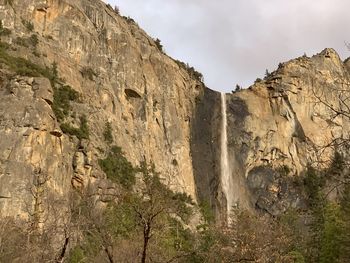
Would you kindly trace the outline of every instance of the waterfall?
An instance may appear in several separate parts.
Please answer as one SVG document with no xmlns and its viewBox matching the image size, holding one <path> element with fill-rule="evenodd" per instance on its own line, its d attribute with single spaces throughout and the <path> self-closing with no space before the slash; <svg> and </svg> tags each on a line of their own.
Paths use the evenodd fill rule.
<svg viewBox="0 0 350 263">
<path fill-rule="evenodd" d="M 227 125 L 226 102 L 226 97 L 225 93 L 221 93 L 221 115 L 222 119 L 221 136 L 221 157 L 220 155 L 221 161 L 220 159 L 221 165 L 221 179 L 222 189 L 227 201 L 227 214 L 229 220 L 229 214 L 233 204 L 232 196 L 230 193 L 230 189 L 232 192 L 231 178 L 230 167 L 228 157 L 227 134 Z"/>
</svg>

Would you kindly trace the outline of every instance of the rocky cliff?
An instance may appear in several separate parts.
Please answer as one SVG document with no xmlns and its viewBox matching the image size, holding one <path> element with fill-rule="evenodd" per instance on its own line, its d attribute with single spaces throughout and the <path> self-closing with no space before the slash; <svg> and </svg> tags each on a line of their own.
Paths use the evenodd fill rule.
<svg viewBox="0 0 350 263">
<path fill-rule="evenodd" d="M 234 186 L 230 193 L 237 204 L 247 207 L 254 207 L 274 215 L 279 214 L 291 207 L 298 208 L 306 207 L 302 192 L 298 187 L 298 179 L 308 165 L 329 165 L 335 150 L 342 151 L 341 145 L 337 145 L 337 140 L 348 138 L 349 124 L 346 114 L 348 105 L 347 101 L 349 94 L 349 73 L 348 62 L 343 63 L 336 52 L 332 49 L 325 49 L 321 53 L 311 57 L 304 56 L 279 65 L 278 69 L 266 76 L 264 80 L 258 79 L 252 87 L 227 96 L 228 131 L 229 137 L 228 142 L 229 156 Z"/>
<path fill-rule="evenodd" d="M 153 161 L 169 186 L 178 191 L 183 191 L 195 197 L 196 192 L 193 174 L 190 144 L 191 132 L 190 125 L 194 110 L 196 97 L 203 92 L 203 84 L 194 78 L 184 65 L 171 59 L 161 51 L 154 41 L 131 19 L 120 16 L 112 9 L 102 2 L 85 0 L 77 1 L 39 1 L 29 0 L 27 1 L 1 1 L 0 18 L 6 30 L 11 30 L 11 34 L 2 37 L 2 41 L 8 43 L 11 47 L 7 52 L 12 56 L 25 58 L 43 67 L 50 67 L 56 62 L 59 78 L 79 93 L 79 102 L 72 103 L 72 114 L 69 118 L 72 125 L 79 126 L 79 118 L 86 115 L 89 128 L 89 140 L 85 139 L 79 140 L 62 132 L 59 122 L 52 109 L 54 89 L 49 80 L 41 77 L 20 77 L 5 65 L 1 71 L 1 100 L 0 104 L 1 128 L 1 160 L 0 195 L 6 197 L 0 200 L 0 210 L 2 216 L 29 218 L 35 207 L 37 194 L 32 192 L 39 180 L 43 184 L 41 197 L 47 200 L 51 195 L 62 200 L 67 200 L 69 191 L 72 187 L 80 189 L 92 184 L 98 194 L 103 195 L 114 191 L 97 163 L 108 146 L 102 137 L 106 123 L 110 123 L 113 134 L 114 143 L 122 148 L 129 160 L 136 166 L 141 160 Z M 29 42 L 36 37 L 37 43 Z"/>
<path fill-rule="evenodd" d="M 78 191 L 90 187 L 102 202 L 118 195 L 118 187 L 107 180 L 97 161 L 104 157 L 110 144 L 104 139 L 105 125 L 109 122 L 114 144 L 120 146 L 129 160 L 136 166 L 143 160 L 153 161 L 161 175 L 172 189 L 190 194 L 196 201 L 208 201 L 220 216 L 226 213 L 226 197 L 221 190 L 220 173 L 220 141 L 221 105 L 220 94 L 205 88 L 199 73 L 184 64 L 169 57 L 161 51 L 161 46 L 145 33 L 132 19 L 123 17 L 101 1 L 83 0 L 1 0 L 0 7 L 2 50 L 0 76 L 0 212 L 1 216 L 30 220 L 35 215 L 43 225 L 45 215 L 53 213 L 48 204 L 54 200 L 63 213 L 69 205 L 71 190 Z M 349 88 L 349 75 L 347 67 L 333 50 L 327 49 L 312 58 L 303 57 L 281 64 L 277 70 L 250 88 L 226 96 L 228 123 L 228 140 L 229 158 L 234 186 L 230 193 L 236 202 L 247 207 L 257 207 L 272 214 L 280 213 L 290 206 L 302 206 L 302 197 L 293 186 L 293 179 L 302 173 L 308 163 L 317 160 L 318 148 L 330 142 L 332 138 L 348 135 L 348 124 L 320 101 L 321 97 L 338 108 L 340 91 Z M 69 86 L 79 99 L 72 100 L 63 117 L 55 112 L 57 89 Z M 73 135 L 84 124 L 89 126 L 89 134 Z M 57 75 L 56 81 L 47 73 L 49 69 Z M 62 119 L 69 122 L 69 126 L 62 126 Z M 37 70 L 28 73 L 28 65 Z M 27 63 L 14 58 L 23 57 Z"/>
</svg>

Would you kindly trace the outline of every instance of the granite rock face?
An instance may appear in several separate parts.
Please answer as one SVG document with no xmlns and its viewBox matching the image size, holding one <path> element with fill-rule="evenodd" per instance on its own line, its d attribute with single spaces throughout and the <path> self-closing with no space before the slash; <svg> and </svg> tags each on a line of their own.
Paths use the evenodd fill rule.
<svg viewBox="0 0 350 263">
<path fill-rule="evenodd" d="M 11 55 L 23 57 L 39 65 L 50 67 L 55 61 L 61 79 L 79 93 L 79 102 L 71 104 L 76 117 L 86 115 L 91 138 L 79 142 L 75 137 L 63 133 L 51 107 L 53 99 L 53 88 L 48 79 L 20 77 L 5 70 L 1 71 L 0 126 L 1 138 L 0 195 L 7 198 L 0 199 L 1 216 L 21 217 L 27 219 L 35 213 L 37 194 L 33 193 L 37 179 L 43 177 L 45 187 L 40 187 L 41 196 L 47 200 L 50 196 L 67 201 L 70 190 L 92 187 L 101 197 L 113 195 L 113 185 L 107 181 L 98 164 L 98 159 L 104 157 L 103 153 L 110 145 L 104 141 L 103 134 L 106 123 L 110 122 L 113 134 L 114 144 L 122 148 L 127 158 L 136 166 L 143 160 L 153 161 L 167 184 L 174 190 L 189 193 L 195 200 L 196 192 L 190 147 L 191 132 L 190 128 L 197 95 L 203 92 L 204 86 L 189 73 L 186 68 L 163 53 L 152 39 L 130 19 L 122 17 L 101 1 L 81 0 L 51 0 L 47 1 L 31 0 L 14 0 L 10 6 L 8 1 L 0 1 L 0 17 L 4 27 L 12 31 L 11 35 L 3 37 L 2 41 L 9 43 L 13 50 L 9 51 Z M 36 48 L 17 44 L 19 39 L 26 39 L 36 34 L 38 41 Z M 46 204 L 40 201 L 42 211 Z M 28 29 L 28 23 L 34 26 Z"/>
<path fill-rule="evenodd" d="M 12 33 L 1 37 L 3 42 L 9 43 L 11 55 L 25 58 L 43 67 L 51 67 L 55 61 L 61 80 L 79 93 L 79 100 L 71 104 L 75 115 L 69 117 L 73 123 L 83 115 L 87 116 L 90 133 L 89 140 L 80 140 L 63 132 L 52 109 L 54 88 L 48 79 L 41 77 L 22 77 L 3 66 L 0 72 L 0 215 L 29 220 L 35 215 L 42 225 L 50 212 L 49 205 L 53 199 L 61 211 L 67 211 L 72 190 L 80 191 L 89 187 L 103 203 L 118 195 L 118 187 L 110 183 L 98 165 L 98 160 L 104 157 L 110 144 L 105 141 L 103 135 L 106 123 L 110 122 L 115 146 L 120 146 L 128 159 L 136 166 L 143 160 L 153 161 L 167 184 L 174 190 L 187 193 L 196 200 L 209 202 L 220 219 L 226 212 L 226 198 L 221 189 L 220 174 L 220 147 L 221 107 L 220 94 L 206 88 L 199 78 L 185 66 L 164 54 L 154 40 L 145 33 L 132 19 L 123 17 L 101 1 L 83 0 L 15 0 L 0 2 L 0 17 L 4 28 L 10 29 Z M 343 63 L 333 49 L 327 49 L 312 58 L 303 57 L 281 64 L 278 69 L 264 80 L 247 89 L 226 96 L 228 123 L 228 149 L 234 187 L 230 192 L 238 203 L 250 208 L 256 207 L 271 214 L 279 214 L 290 206 L 303 206 L 302 196 L 294 186 L 293 179 L 304 172 L 307 163 L 319 158 L 317 148 L 327 143 L 334 138 L 347 135 L 349 124 L 340 116 L 334 117 L 330 108 L 319 102 L 319 98 L 324 98 L 333 105 L 339 106 L 339 89 L 349 89 L 349 62 Z M 19 44 L 33 35 L 37 36 L 38 44 Z"/>
<path fill-rule="evenodd" d="M 49 104 L 52 99 L 52 90 L 49 80 L 41 78 L 13 77 L 1 71 L 0 119 L 1 155 L 0 194 L 5 197 L 0 203 L 1 216 L 17 217 L 27 220 L 35 213 L 43 213 L 45 201 L 56 199 L 66 200 L 68 192 L 64 190 L 70 188 L 71 181 L 67 174 L 72 174 L 73 170 L 70 164 L 74 147 L 68 138 L 59 133 L 53 132 L 58 129 Z M 35 206 L 37 211 L 33 212 Z"/>
<path fill-rule="evenodd" d="M 279 65 L 279 68 L 264 79 L 247 89 L 233 94 L 227 99 L 228 109 L 230 161 L 237 187 L 232 193 L 237 202 L 256 207 L 275 215 L 280 213 L 291 207 L 302 207 L 304 204 L 302 196 L 295 185 L 299 176 L 304 172 L 307 165 L 321 161 L 326 165 L 333 156 L 334 148 L 323 148 L 335 139 L 340 138 L 347 138 L 349 130 L 349 118 L 336 114 L 335 110 L 347 109 L 340 101 L 348 97 L 350 90 L 349 70 L 333 49 L 326 49 L 320 53 L 310 58 L 304 56 Z"/>
</svg>

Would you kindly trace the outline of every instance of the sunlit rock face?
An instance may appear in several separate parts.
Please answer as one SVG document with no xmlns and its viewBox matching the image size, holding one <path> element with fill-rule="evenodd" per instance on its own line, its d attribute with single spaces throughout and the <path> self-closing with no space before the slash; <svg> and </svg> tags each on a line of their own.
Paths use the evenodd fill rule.
<svg viewBox="0 0 350 263">
<path fill-rule="evenodd" d="M 281 214 L 289 208 L 304 208 L 306 204 L 300 179 L 309 164 L 322 164 L 327 166 L 333 155 L 334 148 L 323 148 L 336 138 L 347 138 L 349 130 L 349 120 L 341 115 L 336 115 L 329 105 L 337 109 L 347 109 L 340 102 L 339 98 L 346 99 L 350 91 L 349 82 L 348 61 L 342 62 L 334 49 L 326 49 L 320 53 L 310 58 L 305 56 L 280 64 L 277 70 L 247 89 L 226 95 L 227 109 L 227 141 L 229 164 L 231 175 L 232 187 L 229 192 L 223 191 L 221 178 L 220 159 L 221 153 L 220 149 L 223 115 L 220 111 L 221 107 L 220 94 L 206 89 L 196 106 L 196 118 L 192 124 L 193 160 L 197 189 L 201 200 L 209 201 L 215 207 L 219 220 L 225 220 L 227 211 L 227 199 L 235 206 L 259 210 L 274 215 Z"/>
<path fill-rule="evenodd" d="M 305 203 L 298 187 L 298 177 L 304 172 L 307 165 L 317 162 L 328 164 L 333 155 L 334 148 L 322 148 L 337 138 L 347 138 L 349 130 L 349 124 L 348 119 L 336 114 L 328 105 L 332 105 L 336 109 L 345 109 L 338 99 L 348 96 L 350 89 L 349 73 L 346 66 L 333 49 L 326 49 L 320 53 L 310 58 L 304 56 L 279 65 L 278 69 L 263 80 L 256 83 L 248 89 L 232 94 L 228 106 L 228 140 L 231 162 L 232 175 L 236 180 L 236 186 L 232 193 L 239 204 L 255 207 L 274 215 L 279 214 L 290 207 L 303 207 Z"/>
<path fill-rule="evenodd" d="M 2 38 L 16 49 L 11 54 L 24 57 L 39 65 L 49 67 L 56 61 L 60 79 L 80 93 L 79 102 L 72 103 L 74 114 L 73 119 L 86 114 L 90 132 L 90 139 L 79 142 L 76 138 L 63 133 L 51 108 L 53 97 L 53 88 L 47 79 L 41 78 L 12 77 L 13 73 L 6 70 L 1 70 L 0 127 L 1 142 L 0 195 L 6 197 L 0 199 L 0 215 L 7 216 L 29 218 L 36 208 L 36 194 L 32 192 L 38 178 L 45 178 L 43 200 L 49 202 L 50 197 L 67 201 L 71 189 L 84 189 L 89 186 L 100 196 L 113 193 L 113 185 L 107 181 L 98 164 L 98 159 L 102 158 L 109 145 L 104 141 L 103 134 L 106 122 L 110 122 L 113 131 L 114 143 L 122 148 L 126 156 L 136 167 L 142 160 L 153 161 L 165 182 L 173 190 L 185 192 L 197 199 L 190 146 L 191 134 L 190 129 L 197 95 L 203 92 L 203 84 L 192 77 L 184 68 L 162 52 L 151 38 L 131 20 L 121 17 L 110 7 L 100 1 L 76 0 L 52 0 L 48 1 L 14 0 L 12 6 L 2 1 L 0 7 L 0 18 L 3 22 L 3 26 L 11 30 L 13 34 Z M 17 37 L 27 38 L 34 34 L 38 37 L 39 42 L 36 49 L 15 44 Z M 33 23 L 33 30 L 28 30 L 26 22 Z M 89 69 L 92 74 L 85 76 Z"/>
<path fill-rule="evenodd" d="M 333 49 L 327 49 L 312 58 L 302 57 L 280 65 L 277 71 L 248 89 L 226 95 L 227 147 L 231 181 L 231 187 L 224 194 L 221 178 L 221 151 L 220 142 L 223 118 L 220 93 L 207 89 L 191 71 L 162 52 L 155 42 L 130 19 L 121 17 L 111 7 L 100 1 L 84 0 L 14 0 L 12 6 L 6 1 L 0 1 L 0 17 L 4 27 L 10 29 L 12 33 L 1 40 L 10 44 L 12 55 L 24 57 L 36 64 L 49 67 L 55 62 L 62 81 L 80 93 L 79 100 L 72 103 L 72 114 L 69 118 L 73 123 L 83 115 L 87 117 L 90 133 L 89 140 L 69 136 L 62 131 L 52 108 L 54 88 L 48 79 L 41 77 L 21 77 L 5 67 L 0 70 L 0 215 L 29 220 L 35 214 L 44 225 L 44 218 L 55 218 L 58 213 L 63 216 L 68 213 L 72 191 L 91 190 L 103 204 L 118 195 L 118 187 L 106 179 L 98 164 L 98 160 L 104 157 L 110 144 L 105 141 L 103 135 L 106 123 L 110 122 L 113 133 L 114 144 L 122 148 L 127 158 L 135 165 L 145 160 L 154 162 L 164 181 L 173 190 L 188 193 L 198 202 L 208 202 L 215 211 L 218 219 L 224 221 L 227 217 L 227 198 L 235 205 L 260 209 L 271 214 L 279 214 L 291 206 L 304 206 L 303 196 L 295 185 L 295 178 L 302 174 L 308 163 L 317 159 L 317 148 L 329 142 L 333 138 L 346 135 L 349 130 L 348 123 L 340 116 L 333 118 L 332 111 L 323 104 L 319 103 L 317 97 L 325 97 L 328 102 L 338 106 L 339 89 L 349 88 L 348 62 L 343 63 Z M 39 41 L 36 47 L 19 45 L 18 38 L 27 38 L 35 34 Z M 33 23 L 34 29 L 28 29 L 25 22 Z M 326 152 L 324 159 L 332 155 Z M 55 204 L 55 210 L 47 209 Z"/>
</svg>

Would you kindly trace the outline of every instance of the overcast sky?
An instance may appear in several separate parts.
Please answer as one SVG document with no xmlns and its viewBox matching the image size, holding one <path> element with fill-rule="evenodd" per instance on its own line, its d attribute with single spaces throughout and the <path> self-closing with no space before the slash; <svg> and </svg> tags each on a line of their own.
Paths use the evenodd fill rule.
<svg viewBox="0 0 350 263">
<path fill-rule="evenodd" d="M 277 68 L 278 63 L 306 54 L 310 56 L 328 47 L 334 48 L 340 55 L 344 59 L 350 55 L 343 42 L 350 41 L 350 0 L 210 0 L 107 0 L 112 6 L 116 5 L 120 8 L 121 14 L 132 17 L 152 37 L 161 39 L 162 43 L 167 54 L 192 65 L 204 75 L 205 82 L 209 88 L 221 91 L 230 91 L 238 84 L 247 87 L 252 84 L 257 77 L 263 77 L 266 69 L 272 71 Z"/>
</svg>

